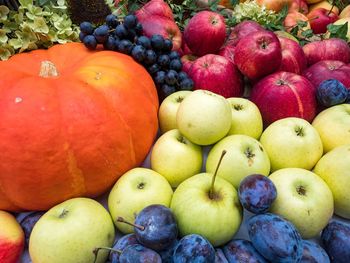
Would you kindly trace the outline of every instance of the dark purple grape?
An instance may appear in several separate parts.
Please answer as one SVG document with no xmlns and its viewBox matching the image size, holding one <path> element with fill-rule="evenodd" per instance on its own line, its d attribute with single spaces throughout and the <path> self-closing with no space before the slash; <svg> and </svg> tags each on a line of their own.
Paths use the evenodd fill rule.
<svg viewBox="0 0 350 263">
<path fill-rule="evenodd" d="M 180 59 L 180 56 L 178 52 L 176 51 L 172 51 L 169 53 L 169 57 L 171 60 L 176 59 Z"/>
<path fill-rule="evenodd" d="M 128 32 L 126 28 L 123 24 L 119 24 L 115 29 L 115 34 L 121 39 L 123 39 L 127 38 L 128 34 Z"/>
<path fill-rule="evenodd" d="M 194 83 L 192 79 L 188 78 L 181 80 L 179 85 L 179 89 L 182 90 L 192 90 L 194 86 Z"/>
<path fill-rule="evenodd" d="M 134 59 L 139 62 L 142 62 L 145 58 L 146 54 L 146 50 L 143 46 L 139 45 L 137 45 L 133 47 L 131 54 Z"/>
<path fill-rule="evenodd" d="M 187 73 L 183 71 L 181 71 L 178 73 L 178 77 L 179 81 L 189 78 Z"/>
<path fill-rule="evenodd" d="M 165 83 L 165 79 L 166 73 L 163 71 L 158 71 L 155 76 L 154 79 L 154 80 L 158 87 L 159 86 L 160 86 Z"/>
<path fill-rule="evenodd" d="M 218 248 L 216 249 L 215 250 L 215 262 L 213 263 L 229 263 L 229 262 L 225 256 L 222 250 L 223 249 Z"/>
<path fill-rule="evenodd" d="M 28 247 L 29 243 L 29 238 L 33 228 L 36 223 L 41 217 L 45 212 L 41 211 L 37 211 L 27 214 L 20 222 L 20 224 L 24 232 L 25 238 L 25 246 Z"/>
<path fill-rule="evenodd" d="M 277 191 L 275 186 L 273 182 L 267 177 L 260 174 L 253 174 L 244 178 L 239 185 L 238 194 L 241 203 L 244 208 L 253 213 L 257 214 L 264 213 L 268 211 L 271 205 L 277 196 Z"/>
<path fill-rule="evenodd" d="M 106 25 L 101 25 L 94 30 L 93 34 L 97 41 L 97 43 L 103 44 L 107 39 L 109 35 L 109 27 Z"/>
<path fill-rule="evenodd" d="M 348 93 L 347 98 L 345 102 L 346 103 L 350 104 L 350 89 L 348 89 Z"/>
<path fill-rule="evenodd" d="M 161 257 L 162 261 L 162 263 L 173 263 L 173 255 L 176 247 L 179 241 L 179 240 L 176 239 L 166 250 L 163 250 L 158 252 Z"/>
<path fill-rule="evenodd" d="M 156 53 L 152 50 L 147 50 L 146 53 L 144 61 L 145 64 L 149 65 L 153 64 L 157 61 L 157 57 Z"/>
<path fill-rule="evenodd" d="M 165 39 L 164 41 L 163 50 L 165 52 L 170 52 L 172 50 L 173 46 L 173 42 L 169 39 Z"/>
<path fill-rule="evenodd" d="M 96 38 L 92 35 L 88 35 L 84 37 L 83 42 L 86 47 L 91 50 L 95 50 L 97 46 L 97 42 Z"/>
<path fill-rule="evenodd" d="M 309 241 L 307 240 L 303 240 L 303 252 L 301 260 L 297 262 L 300 263 L 330 263 L 330 260 L 325 250 L 320 246 L 314 242 Z"/>
<path fill-rule="evenodd" d="M 248 220 L 248 233 L 251 241 L 256 250 L 268 260 L 274 262 L 297 262 L 302 258 L 303 245 L 301 237 L 293 224 L 279 216 L 269 213 L 264 214 L 259 214 L 252 217 Z"/>
<path fill-rule="evenodd" d="M 112 14 L 108 14 L 110 15 L 107 15 L 105 20 L 107 25 L 111 28 L 115 28 L 119 23 L 116 16 Z"/>
<path fill-rule="evenodd" d="M 177 237 L 178 233 L 177 222 L 176 224 L 175 218 L 170 209 L 162 205 L 150 205 L 141 210 L 136 217 L 135 224 L 144 227 L 144 229 L 134 228 L 137 240 L 141 244 L 156 251 L 160 251 L 165 249 L 169 247 L 174 241 Z"/>
<path fill-rule="evenodd" d="M 157 64 L 152 64 L 152 65 L 148 67 L 148 72 L 152 75 L 159 71 L 160 70 L 160 66 Z"/>
<path fill-rule="evenodd" d="M 104 48 L 104 49 L 109 50 L 115 50 L 117 47 L 116 43 L 117 44 L 114 37 L 110 35 L 107 39 L 105 43 L 103 44 Z"/>
<path fill-rule="evenodd" d="M 166 68 L 169 66 L 170 60 L 169 56 L 165 54 L 163 54 L 159 56 L 157 62 L 161 67 Z"/>
<path fill-rule="evenodd" d="M 135 27 L 135 31 L 138 36 L 142 35 L 143 31 L 143 29 L 142 24 L 138 22 Z"/>
<path fill-rule="evenodd" d="M 178 72 L 181 71 L 183 65 L 180 59 L 176 58 L 178 59 L 173 59 L 170 61 L 169 68 Z"/>
<path fill-rule="evenodd" d="M 83 22 L 80 24 L 80 28 L 81 32 L 82 32 L 86 35 L 92 35 L 94 31 L 94 26 L 89 22 Z"/>
<path fill-rule="evenodd" d="M 123 236 L 114 244 L 113 249 L 120 251 L 123 251 L 127 246 L 131 245 L 138 244 L 138 242 L 135 234 L 128 234 Z M 120 254 L 117 252 L 111 251 L 109 255 L 109 260 L 113 263 L 117 263 L 121 262 L 119 260 Z"/>
<path fill-rule="evenodd" d="M 162 261 L 160 255 L 156 252 L 139 244 L 133 244 L 135 245 L 130 245 L 125 248 L 121 254 L 119 258 L 120 263 L 148 263 L 146 262 L 155 263 L 162 263 Z"/>
<path fill-rule="evenodd" d="M 159 51 L 161 51 L 163 49 L 164 45 L 164 40 L 163 36 L 159 35 L 155 34 L 157 35 L 152 35 L 151 39 L 150 37 L 151 43 L 151 44 L 154 50 Z"/>
<path fill-rule="evenodd" d="M 119 41 L 118 47 L 117 48 L 119 52 L 126 54 L 130 54 L 131 51 L 133 47 L 133 45 L 130 40 L 122 39 L 124 40 Z"/>
<path fill-rule="evenodd" d="M 85 33 L 81 31 L 79 34 L 79 39 L 82 43 L 84 39 L 87 34 L 85 34 Z"/>
<path fill-rule="evenodd" d="M 160 101 L 164 100 L 166 97 L 176 92 L 177 91 L 176 87 L 165 84 L 164 83 L 158 91 L 158 94 Z"/>
<path fill-rule="evenodd" d="M 127 34 L 127 39 L 128 39 L 133 42 L 135 42 L 135 40 L 137 36 L 136 32 L 134 32 L 136 31 L 132 29 L 128 29 Z"/>
<path fill-rule="evenodd" d="M 172 70 L 170 70 L 166 73 L 165 80 L 166 84 L 171 85 L 175 85 L 177 83 L 177 79 L 178 75 L 176 71 Z"/>
<path fill-rule="evenodd" d="M 241 239 L 233 239 L 222 248 L 225 256 L 229 263 L 230 262 L 239 262 L 260 263 L 267 263 L 267 260 L 261 255 L 259 253 L 254 247 L 252 243 L 250 241 Z"/>
<path fill-rule="evenodd" d="M 208 240 L 201 236 L 196 234 L 192 234 L 183 237 L 179 242 L 174 252 L 173 259 L 173 263 L 194 263 L 192 262 L 201 263 L 213 263 L 215 260 L 215 250 Z"/>
<path fill-rule="evenodd" d="M 324 245 L 324 247 L 331 261 L 331 262 L 342 263 L 350 263 L 350 224 L 349 224 L 335 220 L 333 220 L 324 228 L 321 235 L 321 239 Z"/>
<path fill-rule="evenodd" d="M 151 47 L 151 43 L 149 38 L 145 36 L 141 36 L 137 38 L 136 43 L 137 45 L 141 45 L 147 49 L 150 49 Z"/>
<path fill-rule="evenodd" d="M 321 82 L 317 89 L 316 94 L 317 100 L 321 106 L 329 107 L 343 103 L 346 101 L 348 95 L 348 91 L 346 87 L 339 81 L 335 79 L 331 79 Z"/>
<path fill-rule="evenodd" d="M 136 27 L 138 21 L 137 20 L 136 16 L 134 15 L 128 14 L 130 15 L 125 16 L 124 19 L 124 26 L 128 29 L 132 29 Z"/>
</svg>

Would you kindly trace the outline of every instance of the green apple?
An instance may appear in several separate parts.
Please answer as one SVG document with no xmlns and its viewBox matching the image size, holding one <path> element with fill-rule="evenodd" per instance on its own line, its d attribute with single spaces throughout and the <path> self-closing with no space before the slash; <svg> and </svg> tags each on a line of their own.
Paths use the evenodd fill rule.
<svg viewBox="0 0 350 263">
<path fill-rule="evenodd" d="M 196 174 L 200 173 L 202 166 L 202 151 L 201 146 L 194 144 L 182 135 L 176 128 L 165 133 L 160 137 L 158 139 L 154 145 L 151 154 L 151 168 L 166 178 L 172 187 L 176 187 L 184 180 Z"/>
<path fill-rule="evenodd" d="M 100 247 L 109 247 L 113 245 L 115 235 L 115 231 L 111 216 L 103 206 L 95 200 L 87 198 L 74 198 L 63 202 L 53 207 L 44 214 L 35 224 L 30 237 L 29 244 L 29 253 L 33 263 L 79 263 L 94 262 L 95 257 L 94 253 L 94 249 Z M 105 251 L 98 254 L 97 262 L 101 263 L 106 261 L 109 253 Z"/>
<path fill-rule="evenodd" d="M 148 168 L 134 168 L 123 174 L 112 188 L 108 197 L 108 207 L 112 217 L 113 221 L 121 232 L 125 234 L 134 232 L 133 227 L 121 222 L 117 222 L 117 217 L 122 217 L 127 221 L 133 223 L 138 213 L 147 206 L 154 204 L 160 204 L 169 207 L 173 193 L 173 191 L 167 180 L 160 174 Z"/>
<path fill-rule="evenodd" d="M 164 133 L 167 131 L 178 128 L 177 127 L 176 120 L 176 115 L 180 104 L 186 96 L 192 93 L 192 91 L 178 91 L 166 97 L 163 101 L 160 106 L 158 115 L 160 128 L 161 132 Z"/>
<path fill-rule="evenodd" d="M 274 171 L 284 168 L 303 168 L 308 170 L 312 169 L 317 162 L 321 157 L 323 153 L 322 143 L 319 135 L 316 129 L 308 122 L 302 118 L 289 117 L 276 121 L 267 127 L 261 136 L 260 141 L 269 156 L 271 164 L 271 170 Z"/>
<path fill-rule="evenodd" d="M 272 173 L 269 177 L 277 188 L 277 196 L 270 209 L 271 212 L 280 215 L 293 223 L 299 231 L 303 238 L 308 239 L 317 236 L 328 223 L 332 216 L 334 207 L 332 193 L 328 186 L 321 178 L 311 171 L 299 168 L 284 168 Z"/>
<path fill-rule="evenodd" d="M 201 145 L 209 145 L 214 143 L 226 136 L 231 126 L 231 108 L 229 102 L 222 96 L 206 90 L 195 90 L 184 99 L 180 105 L 177 114 L 177 127 L 184 136 L 194 143 Z"/>
<path fill-rule="evenodd" d="M 228 133 L 230 135 L 237 134 L 241 134 L 250 136 L 258 140 L 261 135 L 263 130 L 263 123 L 261 114 L 258 108 L 254 103 L 247 99 L 235 97 L 233 98 L 227 98 L 230 104 L 232 109 L 232 118 L 231 127 Z"/>
<path fill-rule="evenodd" d="M 340 104 L 342 105 L 337 105 L 324 110 L 316 116 L 312 123 L 313 127 L 317 130 L 321 138 L 325 154 L 336 147 L 347 144 L 350 144 L 350 104 Z"/>
<path fill-rule="evenodd" d="M 332 150 L 324 155 L 318 162 L 315 167 L 313 171 L 323 179 L 327 183 L 333 194 L 334 200 L 335 209 L 335 214 L 336 214 L 345 218 L 350 219 L 350 197 L 349 193 L 350 185 L 350 144 L 337 147 Z"/>
<path fill-rule="evenodd" d="M 203 236 L 209 240 L 215 246 L 219 246 L 224 244 L 231 240 L 234 235 L 237 231 L 242 221 L 242 209 L 238 197 L 237 191 L 229 182 L 224 179 L 217 177 L 215 181 L 214 192 L 210 194 L 213 176 L 212 174 L 205 173 L 201 173 L 190 178 L 181 183 L 175 191 L 173 197 L 171 204 L 171 208 L 178 224 L 180 235 L 182 236 L 195 233 Z"/>
<path fill-rule="evenodd" d="M 206 171 L 210 173 L 214 173 L 217 164 L 223 150 L 227 150 L 227 153 L 221 164 L 219 171 L 217 172 L 219 176 L 225 179 L 233 185 L 237 190 L 242 179 L 251 174 L 261 174 L 267 176 L 270 171 L 270 162 L 267 154 L 260 142 L 253 138 L 246 135 L 229 135 L 215 144 L 208 154 L 206 164 Z"/>
</svg>

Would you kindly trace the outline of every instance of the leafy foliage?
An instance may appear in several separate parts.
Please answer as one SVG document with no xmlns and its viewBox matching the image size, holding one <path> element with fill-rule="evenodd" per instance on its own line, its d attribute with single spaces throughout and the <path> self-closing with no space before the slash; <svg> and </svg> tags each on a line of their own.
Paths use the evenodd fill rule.
<svg viewBox="0 0 350 263">
<path fill-rule="evenodd" d="M 340 38 L 346 41 L 348 41 L 347 36 L 348 26 L 348 22 L 347 22 L 344 24 L 339 25 L 329 24 L 327 27 L 327 28 L 330 33 L 330 38 Z"/>
</svg>

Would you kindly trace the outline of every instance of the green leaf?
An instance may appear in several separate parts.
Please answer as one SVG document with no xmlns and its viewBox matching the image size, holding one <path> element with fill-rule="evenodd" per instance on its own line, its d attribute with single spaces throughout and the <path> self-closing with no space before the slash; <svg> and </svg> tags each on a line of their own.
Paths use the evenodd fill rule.
<svg viewBox="0 0 350 263">
<path fill-rule="evenodd" d="M 31 6 L 29 5 L 33 5 L 33 0 L 19 0 L 20 5 L 26 7 Z"/>
<path fill-rule="evenodd" d="M 348 31 L 348 22 L 344 23 L 346 24 L 339 25 L 329 24 L 327 27 L 327 28 L 330 33 L 330 38 L 340 38 L 345 40 L 348 41 L 347 35 Z"/>
<path fill-rule="evenodd" d="M 0 5 L 0 20 L 5 20 L 10 11 L 8 7 L 3 5 Z"/>
<path fill-rule="evenodd" d="M 12 51 L 11 53 L 11 48 L 5 47 L 0 46 L 0 59 L 2 60 L 6 60 L 10 58 L 10 57 L 13 53 Z"/>
<path fill-rule="evenodd" d="M 48 33 L 49 32 L 49 28 L 46 23 L 45 19 L 42 17 L 36 17 L 34 20 L 34 27 L 36 32 L 44 33 Z"/>
<path fill-rule="evenodd" d="M 0 43 L 4 44 L 5 43 L 8 41 L 7 31 L 4 29 L 0 29 Z"/>
</svg>

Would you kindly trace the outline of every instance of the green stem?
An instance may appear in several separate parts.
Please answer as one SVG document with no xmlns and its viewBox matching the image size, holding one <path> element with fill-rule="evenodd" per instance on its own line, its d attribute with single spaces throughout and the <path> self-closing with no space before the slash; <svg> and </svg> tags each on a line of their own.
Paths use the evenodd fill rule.
<svg viewBox="0 0 350 263">
<path fill-rule="evenodd" d="M 218 163 L 216 169 L 212 178 L 211 186 L 209 194 L 210 199 L 214 199 L 214 187 L 215 181 L 217 174 L 219 168 L 223 158 L 227 151 L 225 150 L 223 150 Z"/>
</svg>

